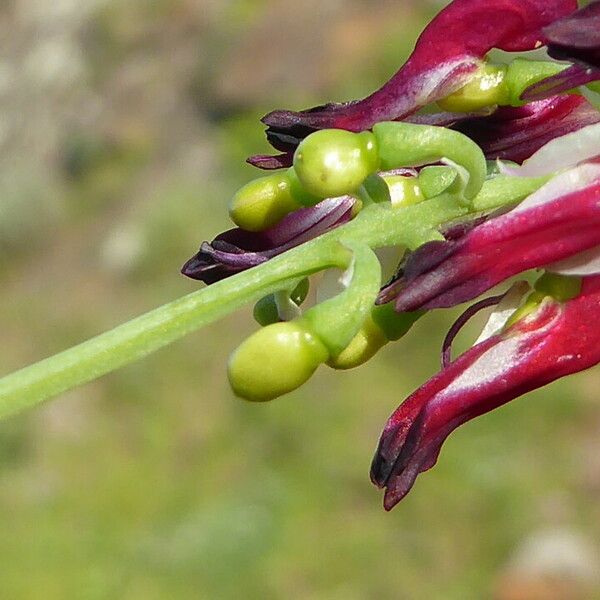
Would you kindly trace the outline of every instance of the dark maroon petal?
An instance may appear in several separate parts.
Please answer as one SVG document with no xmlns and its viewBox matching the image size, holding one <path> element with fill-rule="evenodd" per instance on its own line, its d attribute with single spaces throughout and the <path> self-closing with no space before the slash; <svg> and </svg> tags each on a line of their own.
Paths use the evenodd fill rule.
<svg viewBox="0 0 600 600">
<path fill-rule="evenodd" d="M 495 212 L 494 215 L 485 215 L 463 221 L 454 222 L 441 228 L 441 232 L 445 239 L 449 241 L 455 241 L 463 237 L 476 227 L 487 221 L 491 216 L 495 216 Z"/>
<path fill-rule="evenodd" d="M 447 127 L 451 127 L 460 122 L 483 117 L 489 117 L 497 110 L 494 108 L 467 113 L 442 112 L 411 115 L 402 120 L 406 122 L 414 124 Z"/>
<path fill-rule="evenodd" d="M 561 73 L 546 79 L 528 88 L 522 95 L 522 99 L 527 100 L 542 98 L 550 95 L 564 92 L 577 87 L 600 79 L 600 2 L 595 2 L 545 27 L 543 33 L 548 46 L 547 50 L 549 55 L 558 60 L 566 60 L 576 63 Z"/>
<path fill-rule="evenodd" d="M 371 478 L 376 485 L 386 488 L 384 506 L 389 510 L 407 494 L 419 473 L 431 468 L 435 463 L 443 443 L 450 433 L 460 425 L 521 395 L 566 375 L 589 368 L 600 361 L 600 328 L 596 327 L 596 319 L 600 319 L 600 277 L 585 280 L 581 295 L 564 305 L 554 302 L 544 303 L 535 313 L 513 325 L 505 333 L 494 336 L 472 348 L 431 379 L 407 399 L 390 418 L 381 437 L 372 465 Z"/>
<path fill-rule="evenodd" d="M 522 100 L 528 101 L 542 99 L 555 94 L 559 94 L 600 79 L 600 69 L 575 64 L 563 71 L 538 83 L 531 86 L 525 90 L 521 96 Z"/>
<path fill-rule="evenodd" d="M 510 51 L 530 50 L 539 46 L 542 38 L 541 28 L 577 9 L 577 0 L 454 0 L 431 21 L 419 38 L 413 52 L 403 67 L 381 88 L 365 99 L 342 104 L 330 104 L 298 112 L 282 110 L 270 113 L 262 120 L 268 127 L 269 140 L 280 150 L 290 151 L 298 141 L 312 131 L 325 128 L 338 128 L 356 131 L 368 129 L 377 122 L 403 119 L 423 106 L 448 95 L 463 86 L 488 51 L 494 48 Z"/>
<path fill-rule="evenodd" d="M 436 267 L 452 254 L 455 248 L 455 242 L 463 237 L 469 232 L 489 219 L 490 215 L 488 215 L 454 223 L 440 230 L 447 241 L 434 241 L 423 244 L 413 252 L 406 255 L 396 273 L 389 283 L 382 287 L 376 302 L 378 305 L 385 304 L 394 300 L 406 285 L 421 274 Z"/>
<path fill-rule="evenodd" d="M 284 153 L 277 155 L 255 155 L 248 158 L 246 162 L 256 167 L 265 170 L 273 170 L 290 167 L 293 162 L 293 153 Z"/>
<path fill-rule="evenodd" d="M 456 337 L 468 322 L 475 316 L 487 308 L 498 305 L 504 298 L 506 294 L 503 294 L 483 299 L 467 308 L 455 321 L 448 332 L 442 344 L 442 353 L 441 357 L 442 369 L 447 368 L 452 361 L 452 346 Z"/>
<path fill-rule="evenodd" d="M 557 20 L 543 29 L 543 33 L 546 39 L 550 56 L 563 60 L 572 60 L 593 67 L 600 68 L 600 2 L 596 1 L 570 15 Z"/>
<path fill-rule="evenodd" d="M 472 299 L 504 280 L 523 271 L 544 266 L 600 245 L 600 180 L 585 188 L 526 210 L 514 211 L 487 221 L 456 242 L 433 242 L 420 248 L 407 261 L 402 279 L 394 283 L 397 311 L 405 311 L 449 307 Z M 385 289 L 385 300 L 390 301 L 390 291 Z"/>
<path fill-rule="evenodd" d="M 182 269 L 184 275 L 210 284 L 262 263 L 273 257 L 320 235 L 350 220 L 355 199 L 349 196 L 326 200 L 313 207 L 304 208 L 288 215 L 278 224 L 263 232 L 255 233 L 236 228 L 220 234 L 211 244 L 204 242 L 196 255 L 186 262 Z"/>
<path fill-rule="evenodd" d="M 454 128 L 474 140 L 482 149 L 488 159 L 493 160 L 498 158 L 521 163 L 544 145 L 553 139 L 595 123 L 600 122 L 600 113 L 583 98 L 575 95 L 557 96 L 534 102 L 518 108 L 502 107 L 489 117 L 465 120 L 457 123 Z"/>
</svg>

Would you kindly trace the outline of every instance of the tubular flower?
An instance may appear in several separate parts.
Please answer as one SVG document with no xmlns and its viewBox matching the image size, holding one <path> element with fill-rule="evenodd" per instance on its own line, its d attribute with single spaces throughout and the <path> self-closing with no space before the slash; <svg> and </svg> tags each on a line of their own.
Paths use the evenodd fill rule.
<svg viewBox="0 0 600 600">
<path fill-rule="evenodd" d="M 339 104 L 329 104 L 298 112 L 280 110 L 272 112 L 263 118 L 270 143 L 284 154 L 276 157 L 257 156 L 250 159 L 251 163 L 264 168 L 275 168 L 289 166 L 293 150 L 301 139 L 317 129 L 333 128 L 361 131 L 371 128 L 375 123 L 388 120 L 402 120 L 427 104 L 446 97 L 464 86 L 481 66 L 483 57 L 493 48 L 514 52 L 532 50 L 542 45 L 542 28 L 577 9 L 577 0 L 499 0 L 492 2 L 485 0 L 454 0 L 433 19 L 420 36 L 413 52 L 402 68 L 381 88 L 363 100 Z"/>
<path fill-rule="evenodd" d="M 547 26 L 542 31 L 548 45 L 548 54 L 555 59 L 570 61 L 574 63 L 571 67 L 532 86 L 523 94 L 523 98 L 529 100 L 563 92 L 584 84 L 600 79 L 600 1 L 595 1 L 588 6 Z"/>
<path fill-rule="evenodd" d="M 191 278 L 210 284 L 267 261 L 271 258 L 322 234 L 350 220 L 353 207 L 356 201 L 353 197 L 347 196 L 326 200 L 313 207 L 302 208 L 290 214 L 272 228 L 261 232 L 251 232 L 238 228 L 227 231 L 221 234 L 210 243 L 204 242 L 201 246 L 199 252 L 186 262 L 182 269 L 182 273 Z"/>
<path fill-rule="evenodd" d="M 527 392 L 545 385 L 561 377 L 589 368 L 600 361 L 600 329 L 596 325 L 595 319 L 600 317 L 600 276 L 585 278 L 580 295 L 562 304 L 549 297 L 542 301 L 536 310 L 503 331 L 474 346 L 412 394 L 391 416 L 384 430 L 372 465 L 371 478 L 376 485 L 386 488 L 384 505 L 388 511 L 409 492 L 418 474 L 434 466 L 443 443 L 450 433 L 460 425 L 501 405 Z"/>
<path fill-rule="evenodd" d="M 378 302 L 384 304 L 394 299 L 397 311 L 450 307 L 472 299 L 504 280 L 525 270 L 546 266 L 569 258 L 600 245 L 600 164 L 591 162 L 559 174 L 509 213 L 488 220 L 456 240 L 437 241 L 424 244 L 408 258 L 399 277 L 381 291 Z"/>
</svg>

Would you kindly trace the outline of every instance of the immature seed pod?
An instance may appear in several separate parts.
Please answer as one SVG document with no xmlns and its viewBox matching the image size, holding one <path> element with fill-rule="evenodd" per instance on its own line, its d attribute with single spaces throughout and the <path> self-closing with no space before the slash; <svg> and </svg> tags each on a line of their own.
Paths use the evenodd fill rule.
<svg viewBox="0 0 600 600">
<path fill-rule="evenodd" d="M 271 400 L 294 390 L 307 381 L 319 365 L 328 360 L 329 354 L 322 342 L 299 320 L 272 324 L 256 332 L 241 344 L 229 360 L 228 375 L 233 391 L 240 397 L 250 401 L 260 402 Z"/>
<path fill-rule="evenodd" d="M 254 232 L 263 231 L 276 224 L 285 216 L 301 207 L 292 194 L 292 187 L 287 173 L 283 172 L 256 179 L 243 186 L 234 196 L 230 202 L 229 211 L 230 216 L 236 225 L 245 230 Z"/>
<path fill-rule="evenodd" d="M 489 65 L 482 65 L 465 86 L 447 97 L 437 102 L 438 106 L 443 110 L 451 112 L 466 112 L 475 111 L 490 106 L 506 104 L 508 100 L 508 93 L 504 84 L 507 67 L 503 65 Z"/>
<path fill-rule="evenodd" d="M 423 192 L 416 177 L 409 177 L 397 175 L 395 176 L 385 177 L 385 181 L 388 185 L 390 198 L 392 206 L 396 208 L 417 204 L 425 199 Z"/>
<path fill-rule="evenodd" d="M 374 322 L 369 315 L 359 331 L 347 347 L 342 353 L 330 359 L 327 364 L 331 367 L 338 370 L 345 370 L 354 368 L 363 364 L 369 360 L 389 341 L 382 330 Z"/>
<path fill-rule="evenodd" d="M 298 147 L 294 156 L 294 169 L 303 187 L 310 193 L 321 198 L 336 197 L 356 192 L 368 176 L 378 170 L 379 162 L 375 138 L 371 132 L 354 133 L 343 130 L 330 129 L 315 132 L 303 140 Z"/>
</svg>

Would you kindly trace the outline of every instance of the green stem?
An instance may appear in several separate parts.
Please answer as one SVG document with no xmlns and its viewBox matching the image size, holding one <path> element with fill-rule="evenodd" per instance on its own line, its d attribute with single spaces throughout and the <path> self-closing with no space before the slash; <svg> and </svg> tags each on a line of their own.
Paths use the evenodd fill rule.
<svg viewBox="0 0 600 600">
<path fill-rule="evenodd" d="M 396 210 L 388 204 L 375 204 L 364 209 L 359 216 L 349 223 L 253 268 L 160 307 L 111 330 L 60 353 L 6 376 L 0 380 L 0 419 L 38 404 L 51 397 L 101 376 L 147 355 L 236 310 L 245 304 L 294 285 L 303 278 L 318 271 L 333 267 L 347 269 L 352 255 L 345 247 L 358 243 L 374 248 L 400 245 L 414 249 L 426 241 L 439 238 L 437 226 L 467 214 L 469 209 L 448 194 L 424 202 Z"/>
<path fill-rule="evenodd" d="M 147 355 L 199 328 L 208 324 L 243 306 L 279 289 L 291 280 L 303 277 L 327 267 L 347 267 L 349 255 L 343 248 L 327 242 L 304 249 L 303 253 L 293 252 L 293 256 L 281 256 L 258 267 L 247 271 L 171 302 L 87 341 L 0 379 L 0 418 L 19 412 L 74 387 L 87 382 Z"/>
</svg>

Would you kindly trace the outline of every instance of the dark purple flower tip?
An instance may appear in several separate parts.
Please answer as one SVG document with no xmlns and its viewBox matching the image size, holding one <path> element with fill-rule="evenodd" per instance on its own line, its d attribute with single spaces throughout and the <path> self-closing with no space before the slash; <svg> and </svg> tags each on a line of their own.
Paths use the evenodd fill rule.
<svg viewBox="0 0 600 600">
<path fill-rule="evenodd" d="M 600 317 L 600 276 L 586 278 L 580 296 L 563 304 L 548 300 L 544 301 L 536 311 L 518 322 L 502 333 L 489 338 L 469 350 L 431 379 L 409 397 L 392 415 L 383 432 L 371 467 L 371 479 L 379 487 L 386 488 L 384 506 L 389 511 L 410 491 L 419 473 L 428 470 L 436 463 L 442 444 L 452 431 L 469 420 L 492 410 L 527 392 L 545 385 L 563 376 L 589 368 L 600 361 L 600 329 L 596 325 L 595 319 Z"/>
<path fill-rule="evenodd" d="M 600 1 L 596 1 L 586 7 L 556 21 L 543 29 L 543 34 L 546 40 L 549 55 L 558 60 L 567 60 L 576 64 L 555 76 L 546 79 L 530 87 L 523 93 L 522 98 L 528 100 L 540 98 L 550 95 L 560 93 L 591 82 L 600 79 Z"/>
<path fill-rule="evenodd" d="M 402 68 L 381 88 L 363 100 L 339 104 L 329 104 L 298 112 L 283 110 L 274 111 L 264 117 L 263 122 L 268 126 L 267 135 L 269 140 L 278 150 L 288 153 L 294 150 L 299 140 L 315 130 L 327 128 L 336 128 L 358 131 L 369 129 L 377 122 L 403 119 L 425 105 L 445 97 L 462 87 L 479 65 L 482 58 L 493 48 L 509 51 L 531 50 L 541 45 L 543 27 L 577 9 L 577 0 L 454 0 L 433 19 L 419 37 L 413 52 Z"/>
<path fill-rule="evenodd" d="M 557 176 L 511 212 L 489 220 L 470 231 L 460 239 L 426 244 L 410 255 L 404 266 L 401 277 L 382 290 L 378 302 L 385 303 L 394 299 L 398 312 L 450 307 L 472 299 L 504 280 L 523 271 L 546 266 L 600 245 L 600 165 L 590 163 Z"/>
<path fill-rule="evenodd" d="M 600 79 L 600 68 L 587 67 L 577 64 L 575 64 L 568 68 L 551 77 L 545 79 L 527 88 L 521 95 L 521 100 L 528 101 L 537 100 L 565 92 Z"/>
<path fill-rule="evenodd" d="M 275 170 L 290 167 L 293 162 L 293 153 L 284 153 L 272 156 L 270 155 L 255 155 L 248 158 L 247 161 L 251 165 L 264 170 Z"/>
<path fill-rule="evenodd" d="M 236 228 L 221 234 L 210 243 L 204 242 L 196 255 L 186 262 L 182 269 L 182 273 L 191 278 L 210 284 L 262 263 L 269 259 L 322 234 L 350 220 L 355 199 L 348 196 L 323 201 L 315 206 L 301 209 L 288 215 L 275 226 L 263 232 L 255 233 Z"/>
<path fill-rule="evenodd" d="M 557 20 L 542 30 L 548 45 L 548 52 L 552 57 L 563 60 L 571 60 L 590 67 L 600 68 L 600 1 L 596 1 L 567 16 Z"/>
</svg>

